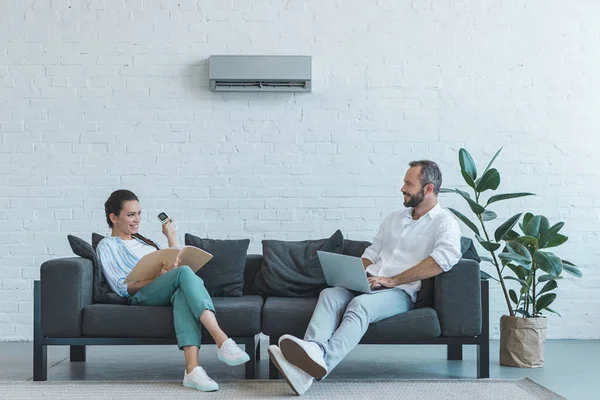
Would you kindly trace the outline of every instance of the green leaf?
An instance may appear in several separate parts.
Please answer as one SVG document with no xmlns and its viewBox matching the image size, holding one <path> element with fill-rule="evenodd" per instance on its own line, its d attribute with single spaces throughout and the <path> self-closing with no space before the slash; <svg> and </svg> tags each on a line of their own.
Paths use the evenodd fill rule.
<svg viewBox="0 0 600 400">
<path fill-rule="evenodd" d="M 520 303 L 519 302 L 516 294 L 514 290 L 512 289 L 510 289 L 509 292 L 510 299 L 516 304 Z"/>
<path fill-rule="evenodd" d="M 512 239 L 526 246 L 530 246 L 535 249 L 538 244 L 538 240 L 535 238 L 531 236 L 523 235 L 525 236 L 520 236 L 514 239 Z"/>
<path fill-rule="evenodd" d="M 498 243 L 487 241 L 482 238 L 478 235 L 476 235 L 476 237 L 478 241 L 482 246 L 485 249 L 491 252 L 495 252 L 501 245 Z"/>
<path fill-rule="evenodd" d="M 452 208 L 448 208 L 448 211 L 449 210 L 466 225 L 476 234 L 479 235 L 479 231 L 476 225 L 464 215 L 458 211 Z"/>
<path fill-rule="evenodd" d="M 540 275 L 542 276 L 539 276 L 538 281 L 540 283 L 545 282 L 551 280 L 556 280 L 563 279 L 563 277 L 561 276 L 543 275 Z"/>
<path fill-rule="evenodd" d="M 482 216 L 483 221 L 490 221 L 496 219 L 497 215 L 496 213 L 490 210 L 485 210 L 482 215 Z"/>
<path fill-rule="evenodd" d="M 538 312 L 544 309 L 550 305 L 556 298 L 557 297 L 556 293 L 547 293 L 542 296 L 538 299 L 536 301 L 535 308 L 535 312 Z"/>
<path fill-rule="evenodd" d="M 550 236 L 556 234 L 561 230 L 564 225 L 564 222 L 561 222 L 557 223 L 548 229 L 548 234 Z"/>
<path fill-rule="evenodd" d="M 530 287 L 529 285 L 525 280 L 517 278 L 510 276 L 504 276 L 503 279 L 508 280 L 513 280 L 518 282 L 523 286 L 525 286 L 528 290 Z"/>
<path fill-rule="evenodd" d="M 576 266 L 576 265 L 569 261 L 565 260 L 561 260 L 563 263 L 564 264 L 572 266 Z"/>
<path fill-rule="evenodd" d="M 519 235 L 516 231 L 512 230 L 511 230 L 504 236 L 503 240 L 506 241 L 513 240 L 520 236 Z"/>
<path fill-rule="evenodd" d="M 537 297 L 546 292 L 553 290 L 557 288 L 557 284 L 555 280 L 551 280 L 547 282 L 542 289 L 536 296 Z"/>
<path fill-rule="evenodd" d="M 470 207 L 473 212 L 477 215 L 478 215 L 482 214 L 485 210 L 485 208 L 475 201 L 471 199 L 469 194 L 465 192 L 458 189 L 456 189 L 456 192 L 460 195 L 466 200 Z"/>
<path fill-rule="evenodd" d="M 559 316 L 562 317 L 558 312 L 554 310 L 549 307 L 546 307 L 546 310 Z"/>
<path fill-rule="evenodd" d="M 523 232 L 525 232 L 525 228 L 529 222 L 533 217 L 533 214 L 529 212 L 524 215 L 522 223 L 519 224 L 520 227 Z"/>
<path fill-rule="evenodd" d="M 518 309 L 513 311 L 516 313 L 522 314 L 522 315 L 527 318 L 531 318 L 531 316 L 526 310 L 522 309 Z"/>
<path fill-rule="evenodd" d="M 536 264 L 540 269 L 549 274 L 556 277 L 560 275 L 562 271 L 563 267 L 561 259 L 556 256 L 552 253 L 548 252 L 536 251 L 534 254 L 534 260 Z"/>
<path fill-rule="evenodd" d="M 512 193 L 495 195 L 489 198 L 487 202 L 486 207 L 491 204 L 495 202 L 505 200 L 527 196 L 535 195 L 534 193 L 522 192 L 518 193 Z"/>
<path fill-rule="evenodd" d="M 548 219 L 545 217 L 540 215 L 536 215 L 526 224 L 524 232 L 525 234 L 531 236 L 538 238 L 547 233 L 550 227 Z"/>
<path fill-rule="evenodd" d="M 496 281 L 498 282 L 500 281 L 496 278 L 492 276 L 486 272 L 481 270 L 480 273 L 480 278 L 483 279 L 487 280 L 491 279 Z"/>
<path fill-rule="evenodd" d="M 561 234 L 554 234 L 549 240 L 543 247 L 544 248 L 550 248 L 559 246 L 566 242 L 568 239 L 568 237 Z"/>
<path fill-rule="evenodd" d="M 479 256 L 482 261 L 485 261 L 493 264 L 494 262 L 492 258 L 485 256 Z"/>
<path fill-rule="evenodd" d="M 485 175 L 485 171 L 486 173 L 490 168 L 497 157 L 502 150 L 503 148 L 501 147 L 495 154 L 489 163 L 484 171 L 484 175 Z"/>
<path fill-rule="evenodd" d="M 498 242 L 503 239 L 508 232 L 511 231 L 514 226 L 517 222 L 521 215 L 521 213 L 515 215 L 510 218 L 496 229 L 494 236 L 495 240 Z"/>
<path fill-rule="evenodd" d="M 461 173 L 465 181 L 471 188 L 475 189 L 476 187 L 475 181 L 473 179 L 466 171 L 462 170 L 461 169 Z"/>
<path fill-rule="evenodd" d="M 456 189 L 440 188 L 440 193 L 456 193 Z"/>
<path fill-rule="evenodd" d="M 462 147 L 459 151 L 459 163 L 462 171 L 466 172 L 474 181 L 477 177 L 477 172 L 475 164 L 471 156 L 467 150 Z"/>
<path fill-rule="evenodd" d="M 523 267 L 511 264 L 508 264 L 507 267 L 512 270 L 515 275 L 520 279 L 525 280 L 525 278 L 527 274 L 527 270 L 524 268 Z"/>
<path fill-rule="evenodd" d="M 500 259 L 505 261 L 514 263 L 523 267 L 529 270 L 531 267 L 528 265 L 532 263 L 526 258 L 520 255 L 508 252 L 509 253 L 500 253 L 498 256 Z"/>
<path fill-rule="evenodd" d="M 531 254 L 527 248 L 522 244 L 515 240 L 511 240 L 511 241 L 506 242 L 506 246 L 510 253 L 514 255 L 520 256 L 524 258 L 525 259 L 527 263 L 532 263 L 533 261 Z"/>
<path fill-rule="evenodd" d="M 481 178 L 475 190 L 480 193 L 489 190 L 496 190 L 499 186 L 501 178 L 499 173 L 494 167 L 485 173 Z"/>
<path fill-rule="evenodd" d="M 577 267 L 567 264 L 564 263 L 564 259 L 563 262 L 563 269 L 572 275 L 577 277 L 580 278 L 582 277 L 582 273 Z"/>
</svg>

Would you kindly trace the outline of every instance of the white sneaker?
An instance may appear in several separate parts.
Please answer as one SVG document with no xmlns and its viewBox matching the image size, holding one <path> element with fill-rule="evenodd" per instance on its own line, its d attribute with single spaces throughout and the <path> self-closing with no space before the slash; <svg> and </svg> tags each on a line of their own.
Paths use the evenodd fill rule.
<svg viewBox="0 0 600 400">
<path fill-rule="evenodd" d="M 233 339 L 229 338 L 223 343 L 221 347 L 217 349 L 217 356 L 219 360 L 225 363 L 230 366 L 235 366 L 243 364 L 249 361 L 250 359 L 249 355 L 238 346 Z"/>
<path fill-rule="evenodd" d="M 285 379 L 288 384 L 294 391 L 294 392 L 300 396 L 304 394 L 311 386 L 314 381 L 312 377 L 286 360 L 278 346 L 274 345 L 269 345 L 268 350 L 270 359 Z"/>
<path fill-rule="evenodd" d="M 216 391 L 220 388 L 217 383 L 209 377 L 203 368 L 199 366 L 196 366 L 189 375 L 186 370 L 184 374 L 183 385 L 185 387 L 194 389 L 205 392 Z"/>
<path fill-rule="evenodd" d="M 320 346 L 315 343 L 305 341 L 288 334 L 285 334 L 279 338 L 279 347 L 285 358 L 288 361 L 313 377 L 317 379 L 321 379 L 327 375 L 328 371 L 323 355 L 323 351 Z"/>
</svg>

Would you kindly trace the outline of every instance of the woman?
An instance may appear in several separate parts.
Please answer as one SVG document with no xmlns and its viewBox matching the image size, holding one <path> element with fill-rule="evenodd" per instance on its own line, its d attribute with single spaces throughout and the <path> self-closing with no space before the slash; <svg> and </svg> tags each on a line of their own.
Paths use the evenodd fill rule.
<svg viewBox="0 0 600 400">
<path fill-rule="evenodd" d="M 178 267 L 178 261 L 173 265 L 164 265 L 161 271 L 155 278 L 126 284 L 122 283 L 142 256 L 160 249 L 156 244 L 138 233 L 141 211 L 138 199 L 135 194 L 127 190 L 117 190 L 111 194 L 105 204 L 106 221 L 112 230 L 112 235 L 103 239 L 97 246 L 97 252 L 103 266 L 104 274 L 111 288 L 121 296 L 127 298 L 130 305 L 162 306 L 173 304 L 174 325 L 178 347 L 184 351 L 186 366 L 183 382 L 183 386 L 203 391 L 218 391 L 218 384 L 209 377 L 198 362 L 198 354 L 201 343 L 201 324 L 206 328 L 218 346 L 217 355 L 220 360 L 231 366 L 239 365 L 249 361 L 249 356 L 231 339 L 221 330 L 215 317 L 213 303 L 201 279 L 187 266 Z M 168 240 L 169 247 L 177 247 L 176 231 L 169 229 L 170 221 L 163 225 L 162 230 Z"/>
</svg>

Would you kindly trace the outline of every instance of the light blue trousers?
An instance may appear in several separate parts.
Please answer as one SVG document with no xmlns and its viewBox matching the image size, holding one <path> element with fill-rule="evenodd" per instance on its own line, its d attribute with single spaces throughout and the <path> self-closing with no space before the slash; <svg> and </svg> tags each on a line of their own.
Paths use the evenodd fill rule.
<svg viewBox="0 0 600 400">
<path fill-rule="evenodd" d="M 324 289 L 320 294 L 319 299 L 305 334 L 304 340 L 317 343 L 324 351 L 326 365 L 330 373 L 357 345 L 367 330 L 370 324 L 412 310 L 414 306 L 408 294 L 401 289 L 389 290 L 367 294 L 362 294 L 338 287 Z"/>
</svg>

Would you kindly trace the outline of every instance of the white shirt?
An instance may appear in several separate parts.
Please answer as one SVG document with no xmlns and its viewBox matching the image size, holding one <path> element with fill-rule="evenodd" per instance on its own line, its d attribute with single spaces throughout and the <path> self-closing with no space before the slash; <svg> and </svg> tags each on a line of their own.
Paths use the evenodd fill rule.
<svg viewBox="0 0 600 400">
<path fill-rule="evenodd" d="M 372 245 L 366 249 L 362 257 L 374 262 L 365 270 L 373 276 L 393 277 L 415 266 L 429 256 L 445 271 L 450 270 L 461 258 L 460 238 L 461 234 L 459 225 L 450 212 L 442 209 L 439 203 L 426 214 L 417 220 L 412 219 L 413 207 L 393 212 L 382 223 Z M 414 303 L 421 286 L 421 280 L 396 286 L 408 293 Z"/>
<path fill-rule="evenodd" d="M 134 238 L 130 240 L 123 240 L 123 242 L 128 249 L 137 257 L 141 259 L 144 256 L 157 250 L 152 246 L 146 244 L 141 241 Z"/>
</svg>

